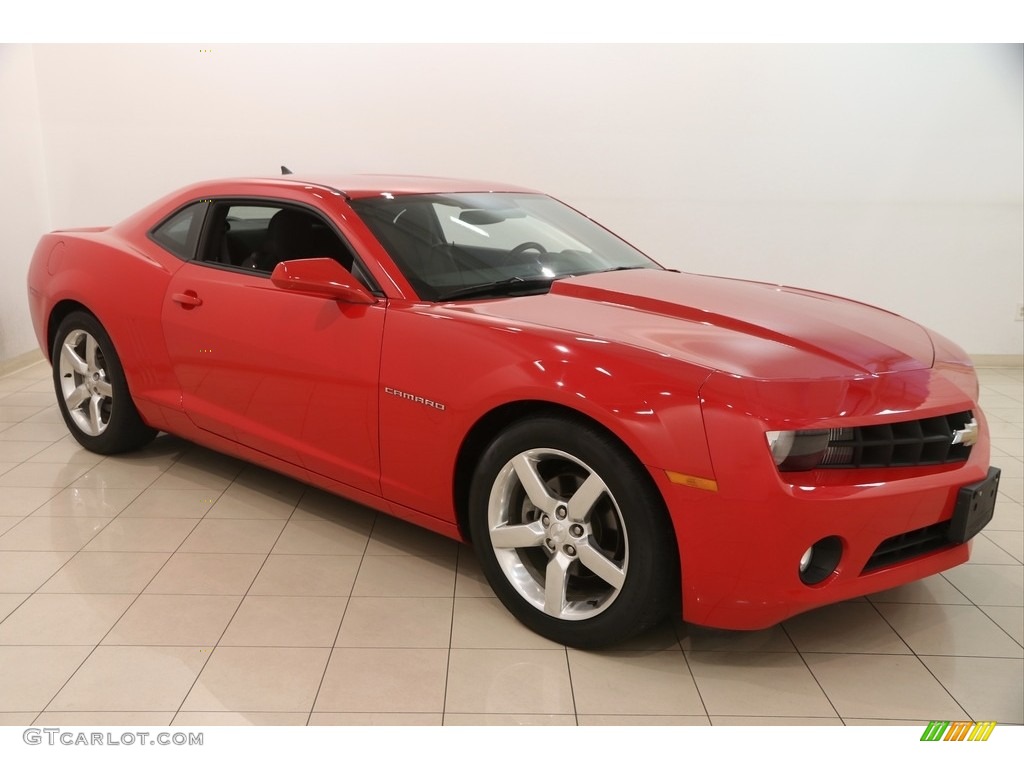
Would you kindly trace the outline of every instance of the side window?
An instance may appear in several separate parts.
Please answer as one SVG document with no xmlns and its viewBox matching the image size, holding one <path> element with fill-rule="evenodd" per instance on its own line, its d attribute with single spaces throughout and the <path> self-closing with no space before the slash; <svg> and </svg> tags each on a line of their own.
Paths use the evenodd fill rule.
<svg viewBox="0 0 1024 768">
<path fill-rule="evenodd" d="M 204 239 L 202 254 L 203 261 L 256 270 L 269 273 L 273 268 L 268 259 L 256 258 L 265 253 L 271 241 L 270 224 L 276 215 L 285 210 L 282 206 L 254 203 L 216 203 L 211 212 Z"/>
<path fill-rule="evenodd" d="M 191 204 L 177 212 L 156 227 L 150 234 L 153 240 L 178 257 L 184 259 L 191 259 L 194 255 L 207 204 L 206 200 Z"/>
<path fill-rule="evenodd" d="M 278 263 L 298 259 L 325 257 L 334 259 L 351 271 L 372 291 L 378 291 L 355 260 L 351 249 L 323 218 L 309 210 L 264 200 L 214 201 L 204 233 L 200 261 L 269 275 Z"/>
</svg>

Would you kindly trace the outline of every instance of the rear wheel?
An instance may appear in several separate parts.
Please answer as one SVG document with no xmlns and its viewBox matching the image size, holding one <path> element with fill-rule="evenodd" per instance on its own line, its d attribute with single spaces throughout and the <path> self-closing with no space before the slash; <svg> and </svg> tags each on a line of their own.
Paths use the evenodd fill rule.
<svg viewBox="0 0 1024 768">
<path fill-rule="evenodd" d="M 158 432 L 143 423 L 132 401 L 119 359 L 110 338 L 100 324 L 92 315 L 78 311 L 68 315 L 58 327 L 51 355 L 54 383 L 59 407 L 69 429 L 78 442 L 86 448 L 97 453 L 110 454 L 135 449 L 151 441 Z"/>
<path fill-rule="evenodd" d="M 597 647 L 621 641 L 663 619 L 675 590 L 676 576 L 674 539 L 662 500 L 643 466 L 617 440 L 585 422 L 557 417 L 541 417 L 513 425 L 491 443 L 478 465 L 471 488 L 471 535 L 483 569 L 495 593 L 515 616 L 534 631 L 560 643 L 578 647 Z"/>
</svg>

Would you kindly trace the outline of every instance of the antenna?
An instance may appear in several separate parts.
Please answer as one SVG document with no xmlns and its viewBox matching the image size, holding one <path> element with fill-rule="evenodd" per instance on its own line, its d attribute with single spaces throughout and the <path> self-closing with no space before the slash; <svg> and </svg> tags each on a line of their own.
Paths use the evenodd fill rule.
<svg viewBox="0 0 1024 768">
<path fill-rule="evenodd" d="M 284 175 L 291 175 L 293 172 L 285 166 L 283 164 L 281 167 L 281 174 Z"/>
</svg>

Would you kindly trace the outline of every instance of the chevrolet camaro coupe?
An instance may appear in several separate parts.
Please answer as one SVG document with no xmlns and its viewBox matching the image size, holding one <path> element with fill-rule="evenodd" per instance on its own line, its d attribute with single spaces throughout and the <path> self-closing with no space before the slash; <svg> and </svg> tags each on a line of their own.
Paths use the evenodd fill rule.
<svg viewBox="0 0 1024 768">
<path fill-rule="evenodd" d="M 1000 471 L 989 467 L 989 441 L 970 358 L 950 341 L 904 318 L 864 304 L 797 288 L 690 274 L 663 267 L 582 214 L 546 195 L 509 185 L 419 177 L 284 177 L 203 182 L 170 195 L 114 226 L 63 230 L 42 236 L 27 275 L 31 312 L 40 345 L 51 361 L 57 401 L 72 435 L 86 448 L 105 455 L 139 448 L 161 430 L 272 469 L 474 546 L 491 588 L 521 623 L 558 642 L 580 647 L 614 644 L 680 610 L 687 622 L 726 629 L 762 629 L 808 609 L 905 584 L 967 561 L 971 539 L 992 517 Z"/>
</svg>

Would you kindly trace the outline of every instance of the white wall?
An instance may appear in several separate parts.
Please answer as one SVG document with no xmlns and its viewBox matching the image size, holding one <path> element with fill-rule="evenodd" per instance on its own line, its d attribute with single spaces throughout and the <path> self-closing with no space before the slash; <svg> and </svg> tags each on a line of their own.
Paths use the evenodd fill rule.
<svg viewBox="0 0 1024 768">
<path fill-rule="evenodd" d="M 274 173 L 282 162 L 295 170 L 403 172 L 493 178 L 547 190 L 594 216 L 670 267 L 807 286 L 882 305 L 932 326 L 976 354 L 1022 354 L 1024 324 L 1013 320 L 1024 282 L 1024 69 L 1021 46 L 399 45 L 297 46 L 113 46 L 35 46 L 35 65 L 53 226 L 111 223 L 165 192 L 199 178 Z"/>
<path fill-rule="evenodd" d="M 0 229 L 0 363 L 32 350 L 36 344 L 28 312 L 26 281 L 27 264 L 41 233 L 51 228 L 45 184 L 45 172 L 33 53 L 29 45 L 0 45 L 0 221 L 3 225 Z"/>
</svg>

